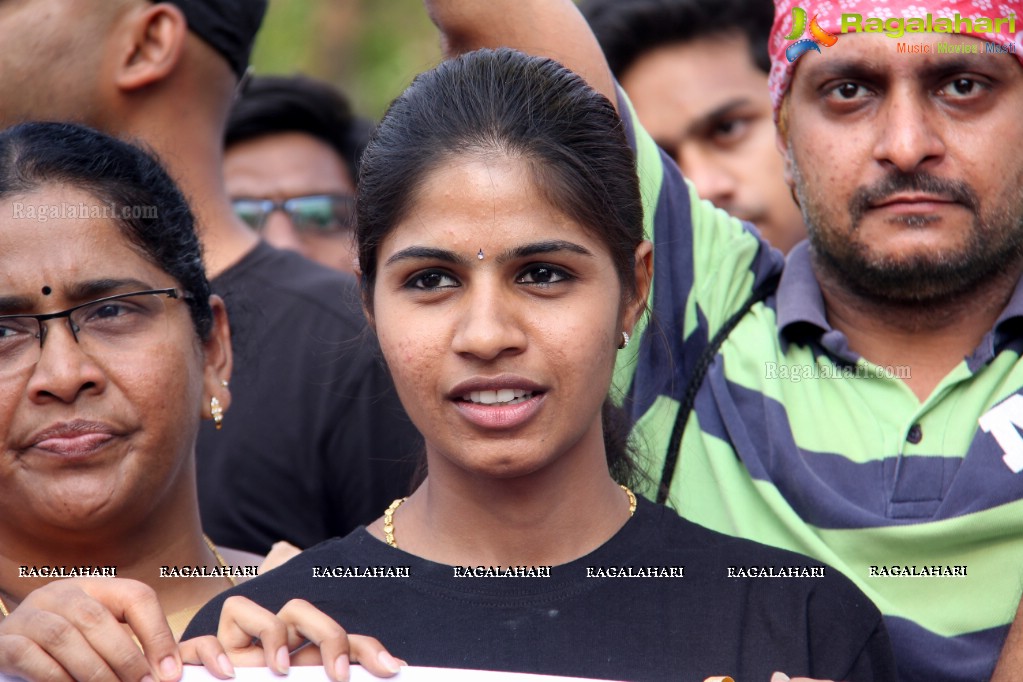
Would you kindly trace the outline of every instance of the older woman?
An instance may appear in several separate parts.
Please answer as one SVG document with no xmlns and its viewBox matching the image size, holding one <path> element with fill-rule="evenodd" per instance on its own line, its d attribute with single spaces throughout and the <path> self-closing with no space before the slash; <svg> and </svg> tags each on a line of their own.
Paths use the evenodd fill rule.
<svg viewBox="0 0 1023 682">
<path fill-rule="evenodd" d="M 802 556 L 713 533 L 633 495 L 631 465 L 608 395 L 617 351 L 627 346 L 650 287 L 651 246 L 642 239 L 642 209 L 633 158 L 613 105 L 554 61 L 503 50 L 470 53 L 421 76 L 390 108 L 364 158 L 360 181 L 358 240 L 365 304 L 405 408 L 426 439 L 429 475 L 411 497 L 395 501 L 372 526 L 307 551 L 280 569 L 214 599 L 191 623 L 188 633 L 213 633 L 226 596 L 244 595 L 273 610 L 298 595 L 355 631 L 371 634 L 414 664 L 624 679 L 697 679 L 725 673 L 744 680 L 767 680 L 775 670 L 835 679 L 878 680 L 894 676 L 887 638 L 877 610 L 845 578 Z"/>
<path fill-rule="evenodd" d="M 194 452 L 197 430 L 203 418 L 221 422 L 230 404 L 231 351 L 227 318 L 222 300 L 210 293 L 189 206 L 157 161 L 137 148 L 85 128 L 62 124 L 27 124 L 0 132 L 0 491 L 0 671 L 28 679 L 178 679 L 183 659 L 174 640 L 195 611 L 214 595 L 258 571 L 259 556 L 218 551 L 202 533 L 196 497 Z M 336 656 L 339 629 L 331 623 L 322 636 L 299 604 L 284 615 L 326 646 L 325 654 Z M 206 660 L 217 675 L 231 674 L 230 663 L 213 641 L 186 648 L 186 660 Z M 287 668 L 289 660 L 275 649 L 265 657 L 278 671 Z M 237 631 L 251 644 L 243 615 Z M 130 638 L 134 633 L 145 649 L 145 658 Z"/>
</svg>

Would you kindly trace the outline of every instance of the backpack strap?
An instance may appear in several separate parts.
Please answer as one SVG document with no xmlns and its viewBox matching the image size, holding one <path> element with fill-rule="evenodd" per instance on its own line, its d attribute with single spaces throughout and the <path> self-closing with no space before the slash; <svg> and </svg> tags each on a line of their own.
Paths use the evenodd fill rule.
<svg viewBox="0 0 1023 682">
<path fill-rule="evenodd" d="M 672 430 L 657 496 L 657 503 L 664 504 L 667 500 L 677 464 L 681 443 L 688 418 L 694 406 L 696 397 L 711 363 L 726 338 L 755 304 L 763 301 L 776 291 L 781 276 L 778 272 L 762 282 L 754 290 L 746 301 L 719 329 L 699 357 L 688 380 Z"/>
</svg>

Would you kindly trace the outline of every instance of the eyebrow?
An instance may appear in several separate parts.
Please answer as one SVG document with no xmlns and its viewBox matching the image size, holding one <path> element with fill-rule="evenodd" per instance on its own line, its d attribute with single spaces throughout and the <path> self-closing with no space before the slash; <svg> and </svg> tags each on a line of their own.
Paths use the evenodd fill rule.
<svg viewBox="0 0 1023 682">
<path fill-rule="evenodd" d="M 711 126 L 712 123 L 730 113 L 736 109 L 752 104 L 752 99 L 745 97 L 740 97 L 725 102 L 719 106 L 694 120 L 685 128 L 684 133 L 687 136 L 704 131 Z"/>
<path fill-rule="evenodd" d="M 816 81 L 830 80 L 836 78 L 847 78 L 878 81 L 886 81 L 892 76 L 887 69 L 859 60 L 828 59 L 827 62 L 818 62 L 819 66 L 807 75 L 809 79 Z M 957 56 L 948 56 L 942 55 L 940 59 L 926 60 L 914 76 L 919 80 L 929 82 L 961 72 L 969 72 L 981 70 L 987 73 L 992 65 L 988 60 L 983 61 Z"/>
<path fill-rule="evenodd" d="M 593 257 L 592 253 L 587 249 L 575 243 L 563 240 L 547 240 L 519 246 L 499 254 L 495 260 L 499 265 L 513 259 L 527 258 L 538 255 L 567 251 L 589 257 Z M 468 267 L 475 258 L 470 259 L 450 250 L 429 247 L 413 246 L 399 251 L 391 255 L 385 263 L 385 267 L 405 260 L 436 260 L 464 267 Z"/>
<path fill-rule="evenodd" d="M 589 257 L 593 257 L 592 253 L 582 246 L 565 240 L 546 240 L 520 246 L 505 252 L 497 256 L 496 261 L 500 264 L 511 260 L 564 251 L 570 252 Z"/>
<path fill-rule="evenodd" d="M 385 267 L 405 260 L 436 260 L 462 266 L 467 266 L 470 260 L 452 251 L 443 249 L 429 247 L 413 246 L 399 251 L 390 256 L 385 263 Z"/>
<path fill-rule="evenodd" d="M 111 278 L 90 280 L 73 284 L 65 289 L 65 296 L 72 301 L 82 302 L 115 294 L 122 290 L 148 290 L 156 288 L 150 284 L 134 278 L 117 279 Z M 15 296 L 0 296 L 0 315 L 17 314 L 27 314 L 39 305 L 39 299 L 28 296 Z"/>
</svg>

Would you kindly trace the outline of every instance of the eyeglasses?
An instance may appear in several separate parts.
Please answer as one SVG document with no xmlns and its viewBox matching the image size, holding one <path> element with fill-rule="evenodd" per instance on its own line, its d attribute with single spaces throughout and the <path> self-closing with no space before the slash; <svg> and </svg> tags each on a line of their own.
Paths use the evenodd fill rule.
<svg viewBox="0 0 1023 682">
<path fill-rule="evenodd" d="M 64 317 L 74 339 L 90 357 L 97 358 L 106 354 L 110 355 L 149 349 L 153 341 L 163 338 L 166 332 L 165 298 L 184 299 L 190 297 L 173 288 L 134 292 L 108 296 L 58 312 L 39 314 L 0 316 L 0 375 L 14 372 L 35 365 L 40 359 L 51 321 Z"/>
<path fill-rule="evenodd" d="M 231 201 L 235 214 L 256 231 L 262 230 L 270 213 L 280 209 L 288 216 L 298 233 L 321 234 L 331 234 L 353 229 L 355 222 L 355 197 L 348 195 L 310 195 L 290 198 L 283 201 L 276 201 L 269 199 L 238 198 Z"/>
</svg>

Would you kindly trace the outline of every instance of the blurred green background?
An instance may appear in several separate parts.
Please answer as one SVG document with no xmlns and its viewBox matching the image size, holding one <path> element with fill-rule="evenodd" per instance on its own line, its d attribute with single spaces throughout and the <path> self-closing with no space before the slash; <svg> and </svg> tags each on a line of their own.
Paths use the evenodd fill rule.
<svg viewBox="0 0 1023 682">
<path fill-rule="evenodd" d="M 252 61 L 257 74 L 291 74 L 299 72 L 326 80 L 341 88 L 349 97 L 358 113 L 378 120 L 389 102 L 402 91 L 416 74 L 435 65 L 441 58 L 438 34 L 429 20 L 421 0 L 270 0 L 268 13 L 256 42 Z"/>
</svg>

